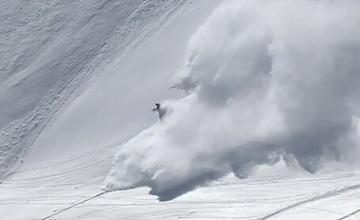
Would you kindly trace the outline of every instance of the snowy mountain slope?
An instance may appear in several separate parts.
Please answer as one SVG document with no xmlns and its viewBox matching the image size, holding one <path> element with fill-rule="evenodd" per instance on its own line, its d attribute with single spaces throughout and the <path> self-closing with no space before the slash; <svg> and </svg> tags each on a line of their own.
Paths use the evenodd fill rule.
<svg viewBox="0 0 360 220">
<path fill-rule="evenodd" d="M 283 0 L 258 5 L 261 0 L 247 1 L 209 1 L 150 1 L 104 1 L 102 6 L 82 1 L 84 11 L 90 11 L 101 17 L 103 10 L 109 9 L 109 16 L 100 21 L 91 17 L 85 32 L 78 36 L 80 41 L 92 38 L 93 28 L 98 35 L 113 15 L 109 5 L 124 4 L 122 8 L 129 15 L 124 23 L 110 32 L 103 31 L 105 44 L 85 61 L 86 65 L 62 91 L 57 99 L 51 96 L 40 107 L 41 121 L 31 113 L 26 113 L 39 129 L 31 129 L 32 123 L 14 122 L 3 138 L 18 148 L 1 148 L 6 158 L 12 158 L 18 152 L 23 152 L 11 176 L 1 181 L 0 188 L 0 219 L 248 219 L 252 220 L 269 219 L 359 219 L 360 174 L 355 163 L 351 169 L 344 161 L 351 164 L 347 149 L 340 151 L 333 150 L 341 144 L 347 147 L 355 145 L 360 134 L 355 107 L 356 88 L 350 86 L 337 73 L 345 74 L 350 81 L 357 82 L 356 72 L 358 35 L 353 22 L 343 25 L 348 18 L 359 18 L 356 7 L 332 1 L 298 1 L 295 8 L 288 6 L 296 3 Z M 157 118 L 151 111 L 153 104 L 165 99 L 173 99 L 162 104 L 172 107 L 168 117 L 162 124 L 156 122 Z M 177 87 L 188 88 L 189 95 L 168 89 L 174 72 L 179 80 Z M 312 158 L 325 159 L 338 159 L 324 164 L 318 173 L 310 174 L 303 169 L 319 168 Z M 12 82 L 21 79 L 22 73 L 17 77 L 4 76 L 6 87 L 14 89 Z M 281 112 L 265 101 L 269 96 L 288 111 Z M 343 106 L 343 94 L 348 94 L 348 89 L 355 94 L 345 99 L 355 105 L 348 109 Z M 269 88 L 274 87 L 285 94 L 279 102 L 275 92 L 266 97 Z M 163 189 L 175 192 L 169 201 L 161 202 Z M 303 9 L 313 8 L 313 2 L 319 3 L 303 23 Z M 284 14 L 294 16 L 302 29 L 298 30 L 293 20 L 281 19 Z M 291 108 L 299 104 L 303 106 L 310 106 L 305 113 Z M 342 136 L 344 124 L 349 125 L 348 114 L 352 116 L 347 135 Z M 305 34 L 300 41 L 293 41 L 293 33 Z M 329 30 L 339 30 L 329 38 L 323 35 Z M 322 120 L 321 115 L 329 116 L 335 114 L 334 120 Z M 74 7 L 59 1 L 56 7 Z M 327 69 L 325 65 L 318 66 L 318 62 L 335 64 Z M 333 145 L 326 146 L 339 136 L 343 137 Z M 22 128 L 29 132 L 21 140 Z M 121 185 L 109 190 L 109 183 Z M 280 124 L 282 115 L 289 124 Z M 5 136 L 10 133 L 20 135 L 13 138 Z M 269 64 L 276 66 L 269 75 Z M 25 61 L 23 66 L 11 68 L 18 70 L 28 65 Z M 292 98 L 293 86 L 299 89 Z M 199 176 L 206 176 L 203 182 L 197 180 Z M 20 143 L 33 143 L 24 148 Z M 351 154 L 356 160 L 357 156 L 355 149 Z M 320 76 L 322 83 L 312 76 Z M 302 47 L 309 42 L 313 47 Z M 333 11 L 330 17 L 325 9 Z M 290 78 L 289 84 L 280 84 Z M 296 148 L 306 142 L 305 148 Z M 312 143 L 321 143 L 319 149 Z M 81 48 L 89 44 L 78 43 Z M 125 190 L 124 184 L 133 189 Z M 311 105 L 301 97 L 307 97 Z M 73 40 L 64 38 L 64 43 Z"/>
<path fill-rule="evenodd" d="M 81 94 L 58 113 L 54 119 L 42 133 L 34 144 L 30 153 L 24 160 L 23 168 L 43 164 L 51 163 L 54 158 L 60 159 L 86 152 L 94 148 L 111 144 L 118 140 L 138 132 L 156 120 L 156 116 L 151 111 L 154 103 L 165 98 L 182 96 L 182 93 L 168 89 L 172 75 L 182 60 L 188 39 L 191 35 L 219 1 L 215 0 L 206 2 L 187 4 L 177 13 L 152 37 L 144 42 L 126 55 L 120 57 L 102 69 L 102 74 L 90 81 L 82 94 Z M 154 83 L 158 85 L 154 88 Z"/>
<path fill-rule="evenodd" d="M 43 191 L 32 191 L 41 198 L 43 193 L 47 194 L 51 191 L 63 191 L 72 190 L 76 188 L 83 190 L 82 186 L 88 186 L 91 192 L 100 191 L 104 181 L 110 169 L 113 156 L 117 150 L 118 145 L 108 144 L 115 142 L 121 137 L 131 136 L 157 119 L 151 112 L 143 114 L 144 110 L 150 109 L 155 101 L 181 95 L 168 89 L 172 74 L 181 61 L 189 38 L 199 25 L 219 2 L 211 1 L 181 5 L 179 0 L 174 4 L 169 1 L 164 1 L 167 3 L 162 10 L 168 10 L 172 13 L 180 9 L 175 14 L 163 14 L 163 20 L 151 23 L 151 18 L 146 20 L 145 30 L 139 41 L 137 40 L 126 49 L 119 47 L 118 52 L 113 55 L 115 59 L 107 58 L 100 54 L 97 58 L 105 64 L 97 66 L 97 70 L 102 74 L 88 81 L 88 85 L 82 87 L 84 92 L 79 92 L 65 104 L 41 133 L 29 152 L 21 157 L 21 163 L 19 162 L 14 170 L 13 175 L 2 182 L 1 187 L 5 190 L 10 190 L 15 198 L 22 195 L 25 188 L 29 189 L 33 187 L 39 189 L 45 187 Z M 7 214 L 7 208 L 0 208 L 0 216 L 7 218 L 19 218 L 16 216 Z M 37 211 L 36 218 L 48 213 L 49 208 L 46 204 L 41 211 Z M 32 214 L 25 211 L 35 207 L 23 206 L 24 216 L 20 218 L 28 219 Z M 79 84 L 89 76 L 75 78 L 75 83 Z M 113 39 L 116 43 L 121 36 L 114 34 Z M 131 104 L 135 108 L 125 109 L 123 108 Z M 127 30 L 132 22 L 122 29 Z M 152 88 L 157 81 L 157 88 Z M 9 200 L 3 193 L 4 199 Z M 69 90 L 75 89 L 71 85 Z M 105 108 L 98 108 L 99 104 Z M 85 189 L 84 194 L 90 192 Z M 130 29 L 136 34 L 136 30 Z"/>
<path fill-rule="evenodd" d="M 0 38 L 1 46 L 0 115 L 1 136 L 0 141 L 0 172 L 3 176 L 13 165 L 31 146 L 38 135 L 57 110 L 80 85 L 90 77 L 101 71 L 103 67 L 138 44 L 144 39 L 161 26 L 164 21 L 186 1 L 145 1 L 141 0 L 121 1 L 105 1 L 101 0 L 87 1 L 53 1 L 49 2 L 39 1 L 3 1 L 1 7 L 1 31 Z"/>
</svg>

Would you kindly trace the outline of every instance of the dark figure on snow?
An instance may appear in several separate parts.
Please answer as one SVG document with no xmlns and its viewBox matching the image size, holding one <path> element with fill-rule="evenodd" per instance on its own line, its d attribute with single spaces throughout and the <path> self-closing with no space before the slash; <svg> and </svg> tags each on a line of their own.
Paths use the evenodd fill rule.
<svg viewBox="0 0 360 220">
<path fill-rule="evenodd" d="M 167 108 L 160 107 L 162 106 L 158 103 L 154 104 L 156 105 L 156 108 L 152 109 L 153 112 L 158 112 L 160 121 L 162 121 L 164 116 L 165 115 L 167 110 L 165 109 Z"/>
</svg>

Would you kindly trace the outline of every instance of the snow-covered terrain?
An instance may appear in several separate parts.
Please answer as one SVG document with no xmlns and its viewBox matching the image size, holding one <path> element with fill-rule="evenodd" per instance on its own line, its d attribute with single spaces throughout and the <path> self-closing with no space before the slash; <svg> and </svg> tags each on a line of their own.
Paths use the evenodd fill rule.
<svg viewBox="0 0 360 220">
<path fill-rule="evenodd" d="M 17 159 L 27 152 L 43 128 L 55 113 L 79 86 L 90 77 L 99 72 L 103 72 L 104 67 L 137 46 L 159 28 L 177 9 L 187 1 L 149 1 L 137 0 L 115 1 L 108 0 L 78 1 L 31 1 L 17 0 L 15 1 L 2 1 L 1 6 L 1 53 L 0 122 L 1 133 L 0 146 L 0 172 L 3 176 L 12 166 Z"/>
<path fill-rule="evenodd" d="M 333 220 L 360 219 L 360 209 L 359 130 L 360 34 L 360 4 L 355 0 L 336 1 L 326 0 L 273 1 L 259 0 L 64 0 L 42 1 L 11 0 L 0 3 L 0 219 L 12 220 L 49 219 L 248 219 L 252 220 L 273 219 L 328 219 Z M 158 101 L 168 109 L 163 122 L 157 122 L 157 117 L 151 110 Z"/>
</svg>

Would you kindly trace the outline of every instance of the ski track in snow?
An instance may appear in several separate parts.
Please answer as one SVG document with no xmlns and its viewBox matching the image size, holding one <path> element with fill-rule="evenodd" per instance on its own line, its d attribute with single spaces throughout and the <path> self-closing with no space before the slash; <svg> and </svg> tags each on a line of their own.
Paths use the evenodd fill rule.
<svg viewBox="0 0 360 220">
<path fill-rule="evenodd" d="M 338 197 L 346 196 L 351 192 L 356 193 L 360 188 L 360 173 L 339 171 L 311 176 L 291 178 L 281 177 L 252 178 L 243 180 L 228 178 L 219 181 L 205 187 L 186 194 L 172 201 L 159 203 L 155 198 L 146 194 L 148 190 L 143 188 L 125 191 L 99 192 L 117 148 L 134 136 L 129 136 L 109 145 L 100 147 L 45 165 L 6 173 L 7 178 L 0 182 L 0 219 L 42 219 L 77 219 L 145 219 L 171 219 L 252 219 L 256 220 L 277 219 L 291 219 L 292 211 L 300 210 L 306 206 L 310 206 L 313 210 L 307 214 L 310 220 L 313 213 L 329 212 L 327 219 L 341 220 L 353 217 L 360 213 L 360 208 L 353 211 L 342 210 L 342 201 Z M 159 30 L 188 0 L 174 0 L 168 1 L 155 11 L 156 5 L 149 8 L 154 0 L 147 0 L 139 4 L 127 18 L 126 25 L 118 27 L 112 30 L 101 40 L 106 43 L 92 49 L 97 51 L 87 63 L 79 69 L 78 74 L 58 83 L 45 94 L 37 105 L 26 114 L 7 125 L 1 125 L 0 138 L 0 164 L 8 163 L 7 172 L 15 163 L 15 158 L 20 159 L 29 153 L 32 145 L 42 131 L 57 113 L 80 92 L 84 83 L 97 74 L 101 69 L 112 61 L 112 56 L 123 56 L 135 49 L 144 41 Z M 97 6 L 99 11 L 111 6 L 114 1 L 106 0 Z M 338 208 L 332 209 L 327 207 L 327 199 L 336 204 Z M 96 18 L 95 14 L 83 21 L 84 25 Z M 146 21 L 148 15 L 154 15 L 150 21 Z M 27 212 L 29 216 L 23 216 L 20 212 Z M 140 23 L 137 19 L 140 14 L 142 19 Z M 0 170 L 0 175 L 4 174 L 4 170 Z M 121 42 L 115 46 L 113 42 Z M 43 49 L 39 48 L 38 53 Z"/>
<path fill-rule="evenodd" d="M 336 174 L 327 174 L 323 176 L 300 178 L 283 178 L 236 180 L 224 181 L 212 185 L 199 190 L 204 192 L 199 194 L 195 191 L 190 193 L 190 198 L 180 198 L 174 201 L 162 203 L 153 203 L 151 197 L 143 194 L 144 192 L 134 194 L 131 190 L 114 192 L 114 194 L 120 193 L 120 197 L 108 198 L 101 197 L 108 192 L 97 193 L 92 191 L 82 190 L 87 188 L 87 186 L 79 186 L 74 182 L 68 186 L 78 186 L 80 191 L 80 195 L 70 195 L 66 192 L 56 195 L 49 194 L 49 190 L 62 190 L 61 184 L 52 186 L 48 184 L 59 178 L 64 177 L 60 183 L 70 177 L 65 173 L 58 173 L 45 181 L 48 187 L 45 193 L 36 193 L 37 196 L 29 196 L 33 193 L 25 193 L 25 197 L 12 200 L 4 199 L 0 201 L 1 206 L 8 206 L 17 207 L 21 206 L 42 207 L 56 207 L 54 213 L 47 215 L 43 213 L 46 217 L 39 217 L 33 219 L 50 219 L 55 216 L 60 219 L 68 219 L 69 214 L 73 218 L 81 213 L 86 212 L 103 213 L 105 219 L 107 208 L 115 211 L 126 207 L 133 208 L 138 208 L 143 207 L 149 219 L 155 219 L 164 218 L 172 216 L 178 216 L 178 218 L 193 219 L 271 219 L 277 216 L 287 216 L 286 212 L 307 204 L 325 199 L 332 199 L 360 188 L 359 184 L 347 186 L 339 186 L 332 190 L 329 190 L 323 193 L 317 193 L 318 189 L 313 189 L 318 195 L 305 195 L 311 193 L 305 188 L 319 185 L 328 188 L 344 181 L 356 180 L 358 175 L 353 173 L 345 173 L 341 172 Z M 285 203 L 291 203 L 282 208 L 278 208 L 261 217 L 249 215 L 241 215 L 241 210 L 250 204 L 256 205 L 261 214 L 261 207 L 271 203 Z M 10 183 L 13 187 L 27 189 L 28 184 L 36 185 L 35 189 L 43 184 L 40 178 L 35 178 L 21 182 L 12 182 L 16 176 L 5 181 L 3 187 Z M 227 209 L 225 207 L 232 207 L 240 210 L 232 216 L 225 213 L 216 215 L 209 213 L 209 210 Z M 273 192 L 288 187 L 292 188 L 281 195 L 265 196 L 264 192 L 268 190 Z M 226 192 L 232 194 L 237 195 L 235 199 L 217 197 L 215 192 Z M 203 193 L 215 196 L 213 201 L 210 200 L 202 201 Z M 359 211 L 357 211 L 338 219 L 344 219 L 354 215 Z M 96 198 L 99 198 L 95 204 L 88 203 Z M 245 193 L 248 189 L 247 197 L 240 194 Z M 294 194 L 295 188 L 300 191 Z M 127 192 L 133 195 L 126 196 Z M 31 175 L 37 174 L 29 171 Z M 75 214 L 72 210 L 76 207 Z M 90 157 L 88 162 L 93 161 Z M 25 171 L 22 175 L 28 174 Z M 88 195 L 93 193 L 93 197 Z M 308 198 L 300 199 L 304 196 Z M 41 171 L 38 175 L 42 175 Z"/>
<path fill-rule="evenodd" d="M 339 218 L 335 220 L 340 220 L 349 219 L 347 218 L 352 217 L 359 213 L 360 213 L 360 209 L 358 209 L 340 218 Z"/>
<path fill-rule="evenodd" d="M 102 40 L 103 43 L 99 47 L 95 49 L 97 51 L 89 61 L 82 66 L 74 76 L 66 78 L 64 82 L 58 82 L 50 89 L 50 93 L 46 94 L 41 98 L 41 102 L 24 116 L 15 120 L 10 124 L 6 126 L 0 124 L 0 177 L 7 178 L 12 172 L 12 168 L 19 159 L 25 157 L 30 151 L 33 144 L 42 131 L 61 108 L 72 99 L 81 88 L 83 84 L 100 71 L 105 66 L 111 62 L 111 56 L 123 56 L 134 49 L 164 25 L 167 20 L 189 0 L 174 1 L 170 1 L 163 3 L 151 0 L 147 0 L 142 2 L 129 16 L 124 26 L 117 27 Z M 97 9 L 100 11 L 113 1 L 106 1 Z M 89 23 L 94 18 L 95 14 L 86 19 L 85 23 Z M 108 54 L 105 58 L 103 54 Z"/>
<path fill-rule="evenodd" d="M 352 190 L 355 190 L 360 188 L 360 184 L 350 186 L 341 188 L 342 189 L 337 189 L 333 190 L 321 195 L 317 195 L 308 199 L 301 201 L 295 203 L 282 208 L 271 213 L 267 215 L 260 218 L 255 219 L 257 220 L 264 220 L 269 219 L 277 215 L 282 214 L 285 212 L 302 205 L 316 201 L 327 198 L 332 197 L 348 192 Z M 343 219 L 345 218 L 341 218 L 339 219 Z"/>
<path fill-rule="evenodd" d="M 269 219 L 277 215 L 282 214 L 287 211 L 295 208 L 302 205 L 306 204 L 323 199 L 337 196 L 344 193 L 360 188 L 360 184 L 356 184 L 358 185 L 354 185 L 346 187 L 341 188 L 341 189 L 330 191 L 321 195 L 317 195 L 311 198 L 290 205 L 280 209 L 267 215 L 260 218 L 254 219 L 257 220 L 264 220 Z M 55 212 L 55 213 L 41 219 L 42 220 L 50 219 L 52 217 L 56 216 L 77 206 L 85 203 L 89 201 L 97 198 L 103 195 L 112 192 L 110 191 L 105 191 L 96 194 L 73 204 L 65 208 Z M 335 220 L 342 220 L 350 217 L 360 212 L 360 209 L 350 213 L 349 214 Z"/>
<path fill-rule="evenodd" d="M 106 191 L 103 191 L 105 192 L 101 192 L 97 194 L 95 194 L 95 195 L 88 198 L 75 203 L 65 208 L 55 212 L 55 213 L 46 217 L 41 219 L 42 220 L 50 219 L 51 218 L 62 213 L 75 207 L 81 204 L 87 203 L 86 202 L 94 199 L 103 195 L 110 192 Z"/>
<path fill-rule="evenodd" d="M 88 184 L 80 185 L 72 181 L 72 176 L 79 176 L 88 169 L 93 170 L 93 165 L 111 162 L 111 153 L 118 146 L 124 143 L 132 137 L 130 136 L 114 143 L 77 156 L 78 159 L 65 160 L 52 164 L 47 167 L 39 167 L 21 172 L 4 181 L 0 189 L 8 191 L 7 186 L 28 191 L 35 190 L 44 185 L 47 190 L 35 194 L 26 192 L 23 196 L 12 199 L 0 199 L 0 206 L 21 207 L 54 207 L 53 213 L 47 215 L 41 211 L 43 217 L 37 217 L 33 219 L 50 219 L 56 215 L 56 219 L 69 219 L 68 215 L 76 219 L 79 213 L 96 213 L 107 220 L 105 212 L 123 210 L 126 206 L 130 209 L 143 207 L 147 211 L 143 215 L 150 219 L 169 218 L 173 216 L 183 219 L 272 219 L 276 217 L 287 216 L 286 212 L 293 210 L 305 205 L 325 199 L 332 199 L 360 188 L 359 183 L 348 186 L 341 186 L 341 182 L 351 182 L 358 179 L 358 174 L 354 173 L 342 172 L 317 176 L 311 176 L 285 179 L 276 177 L 253 179 L 222 181 L 204 188 L 206 194 L 213 194 L 216 198 L 216 192 L 225 192 L 236 195 L 240 192 L 243 193 L 249 190 L 247 196 L 239 194 L 235 199 L 219 199 L 202 201 L 202 194 L 198 200 L 196 191 L 188 194 L 194 194 L 192 198 L 179 199 L 166 203 L 150 202 L 154 199 L 143 192 L 134 194 L 126 196 L 126 192 L 118 191 L 113 194 L 120 193 L 120 198 L 116 196 L 113 198 L 101 197 L 108 192 L 95 192 L 99 190 L 98 183 L 102 183 L 103 175 L 92 190 L 81 190 L 88 188 Z M 241 210 L 250 204 L 254 204 L 258 208 L 270 203 L 278 204 L 289 203 L 281 208 L 267 208 L 268 211 L 261 211 L 257 214 L 242 215 Z M 228 206 L 240 210 L 233 215 L 229 214 L 211 214 L 209 210 L 218 210 L 227 209 Z M 63 187 L 70 188 L 78 187 L 76 195 L 72 195 L 65 191 L 59 195 L 52 195 L 51 191 L 62 191 Z M 294 188 L 280 195 L 265 196 L 267 190 L 275 192 L 288 187 Z M 307 190 L 319 184 L 330 190 L 319 194 L 320 189 Z M 359 212 L 355 211 L 338 219 L 345 219 L 355 215 Z M 44 176 L 44 172 L 48 169 L 51 175 Z M 339 216 L 334 210 L 325 210 Z M 89 202 L 98 197 L 96 203 Z M 82 214 L 84 219 L 88 219 L 86 214 Z M 269 213 L 258 217 L 263 212 Z M 294 194 L 295 188 L 300 191 Z M 98 160 L 92 156 L 97 155 Z M 107 154 L 109 158 L 103 159 Z M 311 195 L 312 190 L 315 196 Z M 260 189 L 260 193 L 255 193 Z"/>
</svg>

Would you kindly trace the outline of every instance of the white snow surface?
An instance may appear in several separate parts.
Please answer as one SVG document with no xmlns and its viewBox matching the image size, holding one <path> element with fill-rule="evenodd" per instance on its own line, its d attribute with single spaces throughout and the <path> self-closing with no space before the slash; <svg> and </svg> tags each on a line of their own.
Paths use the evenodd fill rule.
<svg viewBox="0 0 360 220">
<path fill-rule="evenodd" d="M 350 220 L 360 219 L 360 172 L 357 164 L 350 162 L 357 159 L 355 150 L 348 162 L 330 160 L 315 174 L 304 171 L 301 163 L 289 155 L 283 154 L 257 164 L 242 176 L 240 172 L 222 172 L 196 186 L 175 195 L 168 201 L 160 202 L 161 196 L 149 195 L 152 184 L 125 179 L 134 175 L 117 176 L 123 163 L 118 157 L 122 154 L 129 158 L 128 167 L 121 171 L 127 174 L 134 168 L 135 173 L 144 168 L 141 179 L 151 178 L 162 187 L 169 189 L 176 180 L 180 182 L 189 177 L 180 172 L 176 175 L 170 172 L 169 180 L 161 176 L 173 167 L 161 164 L 185 165 L 180 170 L 185 171 L 188 167 L 184 152 L 167 150 L 153 151 L 154 147 L 147 147 L 150 135 L 158 143 L 163 134 L 179 135 L 175 143 L 189 143 L 193 140 L 181 141 L 187 135 L 178 127 L 168 126 L 166 117 L 183 114 L 194 95 L 211 106 L 223 95 L 227 97 L 228 91 L 223 90 L 223 83 L 230 87 L 238 85 L 232 70 L 242 65 L 253 71 L 250 64 L 232 62 L 233 57 L 249 61 L 240 51 L 247 51 L 240 42 L 244 42 L 261 49 L 264 44 L 255 44 L 268 37 L 261 29 L 254 36 L 251 28 L 245 25 L 248 35 L 243 36 L 226 28 L 234 26 L 243 27 L 238 21 L 246 23 L 247 19 L 263 9 L 254 10 L 253 5 L 248 7 L 249 11 L 239 19 L 239 3 L 250 1 L 212 0 L 109 0 L 37 1 L 14 0 L 0 2 L 0 133 L 0 220 L 78 219 L 90 220 L 105 219 L 239 219 L 262 220 L 268 219 L 297 220 L 309 219 Z M 205 136 L 199 136 L 201 145 L 212 144 L 212 140 L 219 136 L 218 130 L 226 131 L 227 123 L 213 123 L 219 126 L 216 130 L 208 129 L 205 120 L 216 119 L 207 109 L 201 106 L 200 111 L 182 121 L 181 125 L 202 127 L 196 133 L 208 132 Z M 357 37 L 342 38 L 341 34 L 357 33 L 350 22 L 335 36 L 335 45 L 341 38 L 344 54 L 349 49 L 356 54 Z M 151 112 L 154 102 L 159 102 L 171 108 L 162 124 L 157 122 L 157 116 Z M 350 125 L 349 139 L 341 139 L 342 143 L 353 146 L 359 136 L 357 117 L 353 116 Z M 345 17 L 332 7 L 334 20 L 343 22 L 350 18 L 358 18 L 355 6 L 351 13 Z M 193 157 L 194 161 L 199 160 L 202 168 L 190 163 L 199 172 L 213 168 L 201 158 Z M 304 0 L 294 10 L 299 11 L 313 2 L 325 4 L 331 0 L 316 1 Z M 278 133 L 278 128 L 261 125 L 259 131 L 268 129 Z M 175 87 L 185 89 L 188 93 L 168 89 L 175 82 Z M 270 117 L 263 121 L 278 124 L 277 118 Z M 160 168 L 160 172 L 147 171 L 146 166 Z M 212 154 L 196 147 L 195 157 L 199 153 Z M 355 1 L 345 1 L 341 8 L 346 12 L 347 5 Z M 280 0 L 285 8 L 289 6 L 289 1 Z M 235 79 L 233 84 L 227 84 L 227 78 Z M 253 108 L 244 115 L 250 119 Z M 255 51 L 249 58 L 259 58 Z M 198 58 L 192 64 L 194 52 Z M 213 91 L 223 91 L 214 97 Z M 237 96 L 226 103 L 236 102 Z M 314 36 L 303 37 L 304 42 Z M 147 151 L 149 155 L 144 154 L 138 149 Z M 166 157 L 175 153 L 178 157 Z M 171 109 L 177 106 L 181 111 Z M 346 63 L 354 64 L 355 59 Z M 236 138 L 228 141 L 239 142 Z M 302 102 L 300 98 L 293 102 Z M 107 176 L 112 168 L 112 175 Z"/>
<path fill-rule="evenodd" d="M 115 1 L 111 0 L 71 1 L 36 1 L 16 0 L 14 1 L 1 1 L 0 17 L 1 29 L 0 40 L 1 44 L 0 103 L 0 175 L 6 175 L 17 160 L 25 155 L 48 122 L 61 107 L 76 91 L 80 91 L 79 86 L 98 73 L 104 73 L 104 68 L 118 58 L 139 45 L 144 40 L 158 29 L 178 9 L 187 1 L 159 1 L 129 0 Z"/>
<path fill-rule="evenodd" d="M 160 200 L 171 199 L 210 181 L 218 179 L 231 173 L 240 178 L 247 178 L 259 165 L 273 165 L 283 158 L 289 166 L 296 164 L 308 172 L 315 173 L 334 161 L 347 164 L 358 163 L 360 145 L 359 134 L 360 98 L 359 94 L 360 74 L 360 31 L 357 27 L 360 22 L 359 1 L 348 0 L 344 2 L 303 0 L 294 2 L 285 0 L 271 1 L 253 0 L 251 1 L 226 1 L 218 7 L 190 39 L 184 62 L 175 75 L 177 80 L 175 86 L 188 92 L 187 96 L 166 102 L 169 112 L 164 120 L 145 130 L 121 147 L 115 158 L 114 166 L 108 180 L 108 189 L 123 189 L 140 186 L 149 186 L 152 194 L 158 195 Z"/>
</svg>

